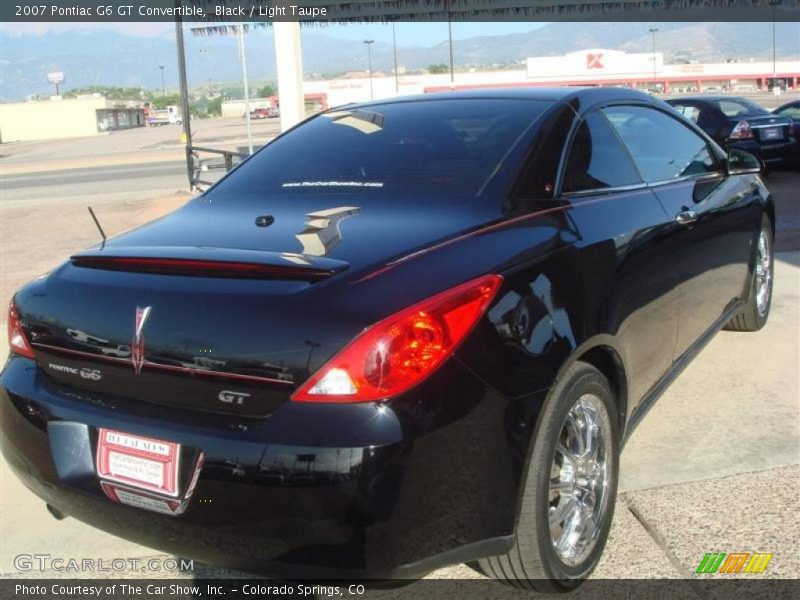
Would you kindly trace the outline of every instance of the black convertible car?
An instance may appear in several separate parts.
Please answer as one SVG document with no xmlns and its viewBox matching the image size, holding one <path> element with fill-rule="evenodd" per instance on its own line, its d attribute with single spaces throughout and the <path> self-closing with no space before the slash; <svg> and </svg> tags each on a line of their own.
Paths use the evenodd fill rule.
<svg viewBox="0 0 800 600">
<path fill-rule="evenodd" d="M 612 522 L 622 444 L 659 395 L 720 328 L 754 332 L 768 320 L 772 288 L 773 202 L 759 177 L 760 161 L 739 149 L 727 155 L 707 135 L 658 100 L 626 89 L 568 89 L 440 94 L 349 106 L 317 115 L 278 138 L 179 211 L 80 253 L 17 292 L 9 311 L 10 357 L 0 379 L 3 453 L 18 477 L 59 516 L 68 515 L 130 540 L 197 560 L 289 578 L 415 578 L 447 564 L 468 562 L 488 575 L 520 586 L 563 591 L 573 589 L 598 563 Z"/>
</svg>

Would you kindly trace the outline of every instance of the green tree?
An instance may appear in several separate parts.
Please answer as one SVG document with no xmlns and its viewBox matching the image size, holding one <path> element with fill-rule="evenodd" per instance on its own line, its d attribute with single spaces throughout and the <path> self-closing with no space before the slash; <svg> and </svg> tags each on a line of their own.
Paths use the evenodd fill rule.
<svg viewBox="0 0 800 600">
<path fill-rule="evenodd" d="M 174 105 L 181 106 L 181 98 L 179 94 L 168 94 L 164 96 L 156 96 L 151 99 L 151 104 L 154 108 L 159 109 L 163 109 L 170 105 Z"/>
<path fill-rule="evenodd" d="M 63 93 L 63 98 L 74 98 L 80 95 L 99 93 L 109 99 L 118 100 L 139 100 L 149 98 L 149 93 L 137 87 L 125 87 L 97 85 L 85 86 L 68 90 Z"/>
<path fill-rule="evenodd" d="M 221 96 L 208 101 L 207 110 L 209 116 L 221 116 L 222 112 L 221 103 L 222 105 L 222 100 Z"/>
<path fill-rule="evenodd" d="M 272 85 L 267 84 L 257 90 L 257 97 L 262 98 L 267 98 L 274 95 L 275 91 Z"/>
<path fill-rule="evenodd" d="M 445 64 L 432 64 L 428 66 L 427 71 L 431 74 L 441 74 L 449 72 L 449 66 Z"/>
</svg>

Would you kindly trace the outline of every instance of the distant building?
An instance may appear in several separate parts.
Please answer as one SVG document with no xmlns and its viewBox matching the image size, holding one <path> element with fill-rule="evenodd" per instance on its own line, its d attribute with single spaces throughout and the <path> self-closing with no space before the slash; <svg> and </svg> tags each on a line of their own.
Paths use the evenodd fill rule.
<svg viewBox="0 0 800 600">
<path fill-rule="evenodd" d="M 322 111 L 328 109 L 327 94 L 321 93 L 307 93 L 305 96 L 305 106 L 306 112 L 310 114 Z M 238 100 L 226 100 L 221 103 L 221 117 L 244 117 L 246 104 L 242 98 Z M 251 98 L 249 101 L 251 111 L 260 108 L 280 108 L 279 96 L 275 95 L 267 98 Z"/>
<path fill-rule="evenodd" d="M 80 137 L 96 135 L 115 130 L 145 126 L 144 109 L 140 107 L 138 102 L 113 101 L 99 95 L 92 95 L 73 99 L 64 99 L 60 96 L 55 96 L 45 101 L 0 104 L 0 142 L 9 142 Z"/>
<path fill-rule="evenodd" d="M 325 94 L 330 107 L 334 107 L 353 102 L 359 102 L 396 96 L 452 90 L 503 87 L 546 87 L 576 85 L 601 86 L 624 86 L 642 89 L 655 89 L 667 93 L 681 91 L 750 91 L 771 89 L 775 83 L 784 90 L 797 90 L 800 83 L 800 60 L 778 60 L 774 66 L 774 78 L 772 61 L 701 63 L 697 61 L 666 63 L 662 53 L 627 53 L 615 50 L 591 49 L 559 56 L 533 57 L 521 62 L 524 68 L 496 70 L 457 70 L 451 86 L 450 72 L 439 74 L 404 74 L 396 83 L 394 75 L 373 74 L 371 86 L 368 73 L 352 73 L 337 79 L 305 81 L 303 87 L 305 94 Z"/>
</svg>

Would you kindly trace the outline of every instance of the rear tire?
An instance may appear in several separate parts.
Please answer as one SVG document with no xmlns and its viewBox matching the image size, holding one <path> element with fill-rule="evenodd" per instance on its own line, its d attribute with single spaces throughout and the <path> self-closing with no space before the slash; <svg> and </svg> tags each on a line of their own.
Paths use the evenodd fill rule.
<svg viewBox="0 0 800 600">
<path fill-rule="evenodd" d="M 734 331 L 747 332 L 758 331 L 765 325 L 768 320 L 772 297 L 774 260 L 772 226 L 768 217 L 764 216 L 754 252 L 754 260 L 752 268 L 752 279 L 749 296 L 745 305 L 740 312 L 725 325 L 724 329 Z"/>
<path fill-rule="evenodd" d="M 566 592 L 575 589 L 596 567 L 605 545 L 613 517 L 618 478 L 619 426 L 615 398 L 605 377 L 591 365 L 579 361 L 572 365 L 551 392 L 544 406 L 534 433 L 523 488 L 514 546 L 507 554 L 479 560 L 480 570 L 490 577 L 516 587 L 544 592 Z"/>
</svg>

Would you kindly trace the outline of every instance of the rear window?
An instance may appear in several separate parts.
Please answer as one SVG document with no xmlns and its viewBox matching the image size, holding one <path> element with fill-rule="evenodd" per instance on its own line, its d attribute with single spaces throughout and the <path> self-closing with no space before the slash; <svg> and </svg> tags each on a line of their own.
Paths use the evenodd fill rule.
<svg viewBox="0 0 800 600">
<path fill-rule="evenodd" d="M 213 188 L 212 192 L 229 194 L 290 193 L 401 194 L 423 193 L 427 195 L 476 195 L 496 171 L 505 156 L 541 112 L 550 105 L 550 101 L 505 99 L 455 99 L 384 104 L 361 108 L 335 110 L 324 113 L 268 145 Z"/>
<path fill-rule="evenodd" d="M 748 115 L 769 114 L 767 110 L 755 103 L 745 99 L 725 99 L 718 102 L 719 109 L 728 118 Z"/>
<path fill-rule="evenodd" d="M 699 119 L 700 114 L 700 110 L 698 107 L 691 105 L 673 104 L 673 107 L 681 114 L 685 117 L 694 122 L 697 123 Z"/>
</svg>

